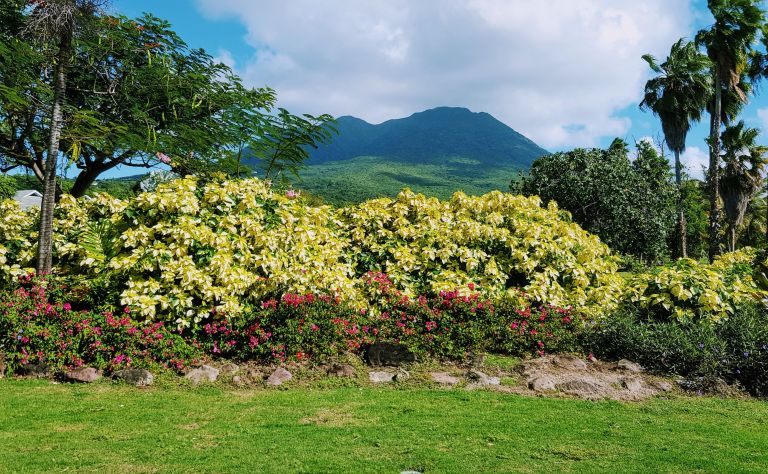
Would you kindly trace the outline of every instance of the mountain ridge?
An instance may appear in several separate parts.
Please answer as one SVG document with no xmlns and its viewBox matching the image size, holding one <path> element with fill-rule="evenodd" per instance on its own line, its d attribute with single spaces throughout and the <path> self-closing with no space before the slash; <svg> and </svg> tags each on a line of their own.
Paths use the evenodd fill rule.
<svg viewBox="0 0 768 474">
<path fill-rule="evenodd" d="M 349 115 L 337 118 L 336 127 L 339 133 L 331 142 L 311 151 L 307 164 L 312 165 L 365 156 L 375 156 L 416 163 L 434 163 L 449 158 L 461 157 L 476 160 L 483 165 L 511 167 L 518 169 L 528 168 L 534 159 L 549 153 L 529 139 L 486 112 L 473 112 L 463 107 L 437 107 L 412 114 L 407 117 L 387 120 L 379 124 L 372 124 L 362 119 Z"/>
</svg>

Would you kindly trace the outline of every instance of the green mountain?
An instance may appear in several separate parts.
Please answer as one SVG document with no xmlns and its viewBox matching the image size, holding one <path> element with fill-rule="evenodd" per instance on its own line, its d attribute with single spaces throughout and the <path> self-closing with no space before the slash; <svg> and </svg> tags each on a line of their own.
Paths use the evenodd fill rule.
<svg viewBox="0 0 768 474">
<path fill-rule="evenodd" d="M 336 126 L 339 132 L 331 143 L 311 151 L 307 167 L 302 171 L 299 186 L 331 203 L 339 205 L 352 203 L 375 197 L 394 195 L 404 187 L 445 199 L 458 189 L 470 194 L 481 194 L 494 189 L 506 190 L 518 171 L 528 169 L 533 160 L 549 152 L 487 113 L 475 113 L 463 108 L 440 107 L 411 115 L 406 118 L 391 120 L 375 125 L 351 116 L 339 117 Z"/>
</svg>

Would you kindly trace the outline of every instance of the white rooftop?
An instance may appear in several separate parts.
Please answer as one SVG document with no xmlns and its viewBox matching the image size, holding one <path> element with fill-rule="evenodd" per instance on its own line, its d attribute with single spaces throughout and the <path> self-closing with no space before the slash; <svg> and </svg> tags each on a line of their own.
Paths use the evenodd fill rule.
<svg viewBox="0 0 768 474">
<path fill-rule="evenodd" d="M 35 190 L 20 190 L 15 193 L 14 198 L 21 206 L 22 210 L 26 210 L 32 207 L 40 207 L 42 199 L 42 194 Z"/>
</svg>

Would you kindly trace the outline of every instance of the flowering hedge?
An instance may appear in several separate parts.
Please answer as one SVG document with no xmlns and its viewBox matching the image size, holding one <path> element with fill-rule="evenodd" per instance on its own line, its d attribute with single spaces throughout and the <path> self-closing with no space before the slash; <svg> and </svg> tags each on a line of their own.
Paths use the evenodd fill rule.
<svg viewBox="0 0 768 474">
<path fill-rule="evenodd" d="M 268 300 L 237 318 L 219 318 L 204 325 L 197 333 L 191 332 L 189 337 L 196 337 L 206 352 L 215 356 L 244 360 L 275 361 L 323 360 L 343 352 L 362 353 L 366 346 L 379 341 L 402 343 L 416 353 L 457 360 L 465 360 L 472 355 L 488 351 L 520 355 L 542 355 L 549 351 L 575 350 L 579 324 L 571 309 L 550 307 L 520 309 L 516 301 L 512 300 L 495 305 L 471 288 L 466 291 L 443 291 L 436 295 L 411 298 L 397 290 L 385 274 L 371 273 L 364 276 L 365 285 L 382 297 L 376 311 L 356 308 L 338 298 L 311 294 L 286 294 L 278 300 Z"/>
<path fill-rule="evenodd" d="M 21 286 L 13 291 L 0 292 L 0 350 L 4 355 L 8 371 L 13 372 L 27 364 L 41 365 L 53 372 L 87 365 L 111 372 L 128 366 L 149 367 L 160 366 L 180 371 L 203 356 L 199 350 L 185 341 L 178 333 L 166 328 L 162 322 L 146 325 L 133 320 L 128 309 L 117 314 L 76 309 L 77 303 L 69 303 L 70 294 L 63 294 L 58 287 L 52 293 L 47 290 L 49 284 L 44 280 L 24 279 Z"/>
<path fill-rule="evenodd" d="M 476 283 L 485 296 L 497 298 L 522 288 L 533 302 L 560 305 L 571 305 L 593 316 L 619 301 L 623 281 L 616 272 L 616 260 L 604 244 L 565 218 L 553 205 L 543 209 L 539 200 L 494 192 L 477 198 L 459 193 L 445 202 L 404 191 L 395 200 L 377 199 L 343 210 L 305 205 L 295 193 L 275 191 L 267 182 L 256 179 L 202 183 L 190 177 L 159 185 L 156 190 L 125 201 L 103 195 L 77 200 L 63 195 L 55 219 L 56 272 L 102 281 L 119 290 L 119 303 L 133 308 L 137 315 L 150 321 L 165 320 L 184 326 L 200 324 L 214 312 L 236 318 L 250 305 L 288 293 L 330 294 L 359 306 L 375 307 L 378 302 L 369 300 L 361 276 L 370 271 L 388 272 L 396 286 L 407 295 L 432 294 Z M 0 233 L 0 273 L 8 279 L 32 264 L 35 241 L 35 216 L 5 201 Z"/>
</svg>

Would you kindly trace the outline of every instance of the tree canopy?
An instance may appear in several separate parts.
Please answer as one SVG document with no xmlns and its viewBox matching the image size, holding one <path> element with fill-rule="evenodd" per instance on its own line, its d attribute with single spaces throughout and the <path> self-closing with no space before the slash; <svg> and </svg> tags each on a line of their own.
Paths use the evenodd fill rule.
<svg viewBox="0 0 768 474">
<path fill-rule="evenodd" d="M 590 232 L 594 233 L 615 250 L 625 254 L 633 255 L 647 262 L 656 262 L 667 254 L 667 238 L 674 224 L 676 190 L 671 181 L 671 171 L 668 161 L 649 143 L 642 141 L 637 144 L 637 157 L 631 162 L 626 142 L 616 140 L 608 149 L 577 149 L 572 151 L 556 153 L 539 158 L 533 164 L 529 175 L 522 178 L 519 191 L 527 195 L 539 195 L 545 202 L 555 200 L 561 208 L 570 212 L 574 221 Z"/>
<path fill-rule="evenodd" d="M 296 172 L 308 155 L 307 148 L 328 140 L 333 132 L 331 116 L 294 115 L 276 107 L 276 93 L 268 88 L 248 88 L 228 66 L 217 62 L 203 50 L 190 48 L 172 29 L 168 22 L 148 14 L 136 19 L 101 14 L 73 38 L 71 64 L 68 69 L 61 152 L 67 157 L 67 165 L 77 170 L 71 194 L 81 196 L 99 175 L 118 166 L 146 168 L 165 163 L 181 174 L 203 174 L 215 171 L 243 173 L 238 164 L 245 148 L 269 165 L 263 168 L 269 173 L 286 170 Z M 29 13 L 23 1 L 3 2 L 0 15 L 0 170 L 28 169 L 42 180 L 49 130 L 49 111 L 52 95 L 50 54 L 45 45 L 24 35 Z"/>
</svg>

